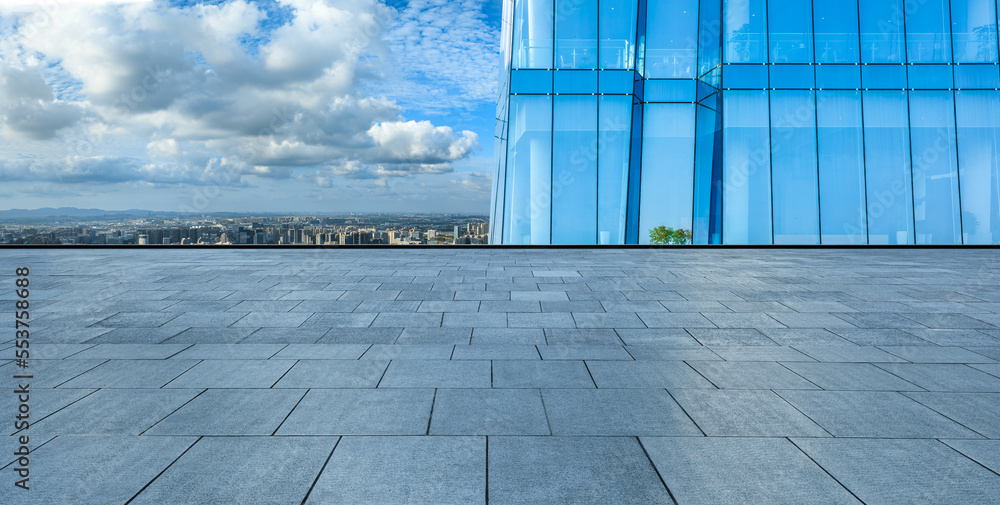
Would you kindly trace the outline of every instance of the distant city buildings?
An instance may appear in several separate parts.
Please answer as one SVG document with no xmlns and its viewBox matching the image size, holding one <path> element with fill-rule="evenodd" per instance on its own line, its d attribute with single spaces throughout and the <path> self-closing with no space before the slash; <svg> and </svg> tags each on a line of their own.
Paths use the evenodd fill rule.
<svg viewBox="0 0 1000 505">
<path fill-rule="evenodd" d="M 487 216 L 426 216 L 388 215 L 375 218 L 362 216 L 342 217 L 279 216 L 214 219 L 203 216 L 197 219 L 141 219 L 119 222 L 94 222 L 84 225 L 66 226 L 62 224 L 22 226 L 0 224 L 0 244 L 131 245 L 321 245 L 404 245 L 488 244 L 489 226 Z"/>
</svg>

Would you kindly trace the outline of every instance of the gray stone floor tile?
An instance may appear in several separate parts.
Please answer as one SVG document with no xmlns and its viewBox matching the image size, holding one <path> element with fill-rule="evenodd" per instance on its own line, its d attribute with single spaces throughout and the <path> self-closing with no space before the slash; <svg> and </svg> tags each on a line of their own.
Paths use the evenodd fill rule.
<svg viewBox="0 0 1000 505">
<path fill-rule="evenodd" d="M 642 312 L 659 312 L 669 310 L 664 305 L 657 301 L 632 301 L 610 300 L 598 301 L 604 311 L 609 313 L 616 312 L 627 312 L 631 313 Z M 675 304 L 682 303 L 699 304 L 703 302 L 666 302 Z M 701 310 L 693 310 L 689 312 L 697 312 Z M 682 312 L 680 310 L 670 312 Z M 709 308 L 707 303 L 705 309 Z M 725 309 L 720 306 L 719 309 Z M 600 312 L 596 310 L 592 312 Z"/>
<path fill-rule="evenodd" d="M 689 361 L 690 365 L 717 387 L 723 389 L 818 389 L 817 386 L 777 363 L 771 362 L 735 362 L 713 361 Z"/>
<path fill-rule="evenodd" d="M 744 301 L 726 300 L 719 302 L 733 312 L 749 313 L 779 312 L 783 311 L 790 312 L 792 309 L 776 301 Z M 726 312 L 724 311 L 714 311 L 717 312 Z"/>
<path fill-rule="evenodd" d="M 518 360 L 497 360 L 492 363 L 493 388 L 595 388 L 595 384 L 583 361 L 540 361 Z"/>
<path fill-rule="evenodd" d="M 231 325 L 234 327 L 266 327 L 289 328 L 299 327 L 312 315 L 311 313 L 271 312 L 251 312 Z"/>
<path fill-rule="evenodd" d="M 995 439 L 1000 439 L 1000 418 L 997 414 L 1000 410 L 1000 394 L 994 393 L 961 393 L 957 394 L 934 392 L 913 392 L 904 394 L 925 406 L 939 413 L 988 438 Z"/>
<path fill-rule="evenodd" d="M 537 389 L 439 389 L 434 401 L 429 434 L 434 435 L 551 435 L 547 421 L 540 393 Z"/>
<path fill-rule="evenodd" d="M 926 346 L 879 346 L 883 350 L 913 363 L 994 363 L 997 361 L 977 353 L 958 347 Z"/>
<path fill-rule="evenodd" d="M 187 328 L 187 329 L 162 341 L 162 344 L 234 344 L 242 341 L 257 329 L 255 328 L 197 328 Z"/>
<path fill-rule="evenodd" d="M 758 504 L 853 504 L 861 503 L 786 439 L 760 438 L 677 438 L 643 437 L 640 440 L 677 502 L 683 504 L 718 504 L 725 503 Z"/>
<path fill-rule="evenodd" d="M 977 330 L 971 329 L 907 329 L 906 331 L 922 339 L 935 344 L 943 346 L 981 346 L 1000 345 L 1000 340 Z"/>
<path fill-rule="evenodd" d="M 995 364 L 970 364 L 969 366 L 976 369 L 987 373 L 996 377 L 1000 378 L 1000 362 Z"/>
<path fill-rule="evenodd" d="M 816 360 L 790 347 L 778 346 L 709 346 L 713 352 L 727 361 L 816 361 Z"/>
<path fill-rule="evenodd" d="M 509 291 L 485 291 L 466 289 L 456 289 L 453 298 L 447 298 L 447 300 L 453 299 L 459 301 L 504 301 L 510 299 Z M 421 299 L 429 299 L 429 297 L 424 297 Z M 405 296 L 405 292 L 399 297 Z M 445 292 L 436 292 L 440 294 Z M 483 311 L 481 307 L 479 311 Z"/>
<path fill-rule="evenodd" d="M 333 359 L 329 360 L 300 360 L 275 384 L 274 388 L 375 388 L 385 372 L 389 362 L 376 360 L 358 360 Z"/>
<path fill-rule="evenodd" d="M 718 390 L 674 389 L 670 391 L 674 398 L 707 436 L 744 437 L 781 437 L 796 436 L 821 437 L 830 435 L 772 391 L 762 390 Z"/>
<path fill-rule="evenodd" d="M 507 318 L 508 320 L 508 327 L 513 328 L 576 328 L 575 321 L 570 313 L 509 313 Z"/>
<path fill-rule="evenodd" d="M 166 310 L 173 312 L 218 312 L 225 311 L 235 306 L 240 300 L 227 298 L 226 300 L 212 301 L 179 301 L 168 306 Z"/>
<path fill-rule="evenodd" d="M 203 390 L 125 389 L 102 389 L 49 416 L 43 420 L 31 425 L 29 429 L 32 436 L 45 434 L 56 435 L 138 435 L 198 395 Z"/>
<path fill-rule="evenodd" d="M 786 326 L 766 314 L 742 313 L 702 313 L 703 316 L 720 328 L 782 328 Z"/>
<path fill-rule="evenodd" d="M 648 344 L 633 345 L 625 346 L 626 351 L 637 361 L 670 361 L 693 360 L 721 360 L 722 358 L 707 347 L 700 346 L 698 347 L 687 346 L 679 347 L 666 345 Z"/>
<path fill-rule="evenodd" d="M 972 317 L 962 314 L 951 314 L 920 312 L 911 312 L 898 314 L 930 328 L 948 329 L 971 328 L 977 328 L 990 329 L 997 327 L 984 320 L 991 319 L 992 314 L 976 314 Z M 998 318 L 995 322 L 1000 321 Z"/>
<path fill-rule="evenodd" d="M 699 436 L 703 434 L 666 391 L 661 389 L 543 389 L 542 394 L 552 433 L 556 436 L 630 436 L 638 435 L 663 436 Z"/>
<path fill-rule="evenodd" d="M 487 328 L 507 328 L 507 313 L 501 313 L 458 312 L 456 312 L 458 313 L 445 313 L 442 322 L 442 326 L 449 327 L 463 327 L 476 328 L 480 327 Z"/>
<path fill-rule="evenodd" d="M 190 344 L 100 344 L 69 357 L 69 359 L 144 359 L 156 360 L 169 358 L 190 347 Z"/>
<path fill-rule="evenodd" d="M 225 327 L 229 326 L 249 313 L 250 312 L 228 311 L 221 311 L 217 312 L 186 312 L 181 314 L 163 325 L 165 327 L 177 328 L 206 327 Z"/>
<path fill-rule="evenodd" d="M 290 311 L 301 302 L 298 300 L 268 300 L 247 298 L 226 310 L 226 311 L 240 313 L 256 313 L 260 312 L 267 313 L 275 312 L 278 313 Z M 288 292 L 286 291 L 278 296 L 283 296 Z"/>
<path fill-rule="evenodd" d="M 835 313 L 836 316 L 852 324 L 858 328 L 881 329 L 922 328 L 926 326 L 911 319 L 902 316 L 898 314 L 888 313 L 877 313 L 855 312 L 853 313 Z"/>
<path fill-rule="evenodd" d="M 29 423 L 33 420 L 28 429 L 32 429 L 39 421 L 96 391 L 95 389 L 35 389 L 33 383 L 28 382 L 32 388 L 29 399 L 30 415 Z M 17 414 L 19 405 L 18 395 L 6 394 L 0 400 L 0 408 L 12 413 L 12 418 Z M 10 426 L 11 430 L 4 429 L 4 435 L 14 432 L 14 427 Z M 11 386 L 15 385 L 16 381 L 10 381 Z M 5 459 L 9 453 L 5 453 Z"/>
<path fill-rule="evenodd" d="M 542 328 L 473 328 L 471 344 L 539 344 L 545 345 L 546 341 L 544 332 Z"/>
<path fill-rule="evenodd" d="M 325 328 L 365 328 L 370 326 L 376 318 L 377 313 L 368 313 L 360 312 L 346 313 L 332 312 L 330 313 L 314 313 L 300 326 L 304 328 L 316 327 Z"/>
<path fill-rule="evenodd" d="M 692 313 L 697 312 L 710 312 L 714 313 L 727 312 L 731 311 L 727 306 L 717 301 L 709 301 L 665 301 L 661 304 L 671 312 L 688 312 Z M 642 310 L 636 309 L 637 312 Z"/>
<path fill-rule="evenodd" d="M 28 363 L 33 376 L 31 387 L 36 389 L 47 388 L 53 388 L 106 362 L 106 360 L 65 360 L 31 359 Z"/>
<path fill-rule="evenodd" d="M 800 391 L 784 390 L 777 393 L 811 419 L 836 437 L 910 438 L 981 438 L 980 436 L 949 419 L 923 406 L 902 394 L 894 392 L 822 391 Z"/>
<path fill-rule="evenodd" d="M 295 328 L 265 327 L 260 328 L 249 328 L 255 330 L 237 343 L 244 344 L 312 344 L 325 337 L 328 330 L 323 327 Z"/>
<path fill-rule="evenodd" d="M 30 346 L 30 357 L 37 359 L 63 359 L 95 346 L 95 344 L 54 343 L 35 343 L 33 340 Z"/>
<path fill-rule="evenodd" d="M 342 295 L 344 291 L 328 290 L 293 290 L 280 298 L 279 301 L 289 300 L 330 301 L 334 301 Z"/>
<path fill-rule="evenodd" d="M 486 504 L 486 437 L 356 437 L 350 436 L 342 438 L 309 496 L 308 504 L 328 504 L 343 503 L 377 505 L 397 503 L 437 505 L 454 504 Z"/>
<path fill-rule="evenodd" d="M 172 388 L 270 388 L 292 367 L 293 362 L 286 360 L 204 360 L 163 387 Z"/>
<path fill-rule="evenodd" d="M 422 302 L 415 300 L 367 300 L 360 303 L 353 312 L 362 313 L 377 313 L 382 312 L 405 313 L 412 313 L 417 312 Z M 432 312 L 424 310 L 423 312 Z"/>
<path fill-rule="evenodd" d="M 302 398 L 306 390 L 274 389 L 209 389 L 150 428 L 145 434 L 151 436 L 176 435 L 223 436 L 246 435 L 272 435 Z"/>
<path fill-rule="evenodd" d="M 526 301 L 522 300 L 518 301 L 502 300 L 497 301 L 483 300 L 479 307 L 479 312 L 484 313 L 537 313 L 541 312 L 540 306 L 540 302 L 536 301 Z"/>
<path fill-rule="evenodd" d="M 1000 474 L 1000 440 L 943 440 L 941 441 L 958 451 L 967 457 L 975 461 L 996 473 Z"/>
<path fill-rule="evenodd" d="M 371 327 L 402 327 L 406 328 L 413 327 L 441 327 L 443 313 L 399 313 L 381 312 L 371 323 Z"/>
<path fill-rule="evenodd" d="M 93 324 L 92 326 L 108 328 L 119 328 L 124 327 L 137 328 L 144 327 L 148 328 L 161 326 L 182 314 L 181 313 L 160 311 L 161 312 L 123 312 L 109 317 Z"/>
<path fill-rule="evenodd" d="M 634 312 L 593 313 L 581 312 L 573 312 L 572 315 L 578 328 L 646 328 L 646 325 L 638 317 Z"/>
<path fill-rule="evenodd" d="M 280 346 L 275 352 L 270 355 L 272 359 L 292 359 L 315 360 L 356 360 L 366 351 L 371 347 L 370 344 L 290 344 L 286 346 Z"/>
<path fill-rule="evenodd" d="M 801 345 L 817 345 L 830 346 L 834 345 L 845 346 L 858 345 L 846 339 L 825 329 L 809 328 L 762 328 L 757 331 L 759 331 L 777 344 L 797 347 Z"/>
<path fill-rule="evenodd" d="M 404 328 L 395 327 L 382 327 L 378 328 L 333 328 L 326 332 L 316 343 L 323 344 L 390 344 L 396 341 L 401 334 Z"/>
<path fill-rule="evenodd" d="M 110 328 L 72 327 L 57 326 L 45 329 L 36 329 L 31 333 L 31 337 L 34 342 L 40 344 L 44 343 L 59 344 L 79 344 L 99 337 L 100 336 L 116 330 Z"/>
<path fill-rule="evenodd" d="M 749 346 L 753 345 L 762 346 L 774 346 L 778 345 L 775 341 L 763 335 L 759 330 L 752 328 L 745 329 L 725 328 L 689 328 L 687 331 L 701 344 L 708 346 Z"/>
<path fill-rule="evenodd" d="M 102 344 L 153 344 L 164 343 L 168 340 L 184 331 L 186 328 L 175 327 L 147 328 L 143 327 L 132 327 L 128 328 L 117 328 L 90 339 L 84 341 L 85 343 Z"/>
<path fill-rule="evenodd" d="M 568 301 L 569 299 L 565 291 L 535 291 L 513 290 L 510 293 L 510 301 Z"/>
<path fill-rule="evenodd" d="M 971 392 L 1000 392 L 1000 378 L 991 375 L 962 364 L 878 364 L 879 367 L 889 372 L 930 391 Z"/>
<path fill-rule="evenodd" d="M 902 358 L 888 353 L 878 348 L 871 346 L 861 346 L 853 345 L 794 345 L 795 349 L 821 362 L 869 363 L 874 362 L 905 362 Z"/>
<path fill-rule="evenodd" d="M 362 303 L 358 300 L 317 300 L 305 300 L 293 307 L 290 312 L 345 313 L 353 312 Z M 338 295 L 342 292 L 331 292 Z"/>
<path fill-rule="evenodd" d="M 836 328 L 831 330 L 838 335 L 857 345 L 879 346 L 884 345 L 934 345 L 929 342 L 904 331 L 900 329 L 890 328 L 881 329 L 875 328 L 861 328 L 857 329 L 841 328 Z"/>
<path fill-rule="evenodd" d="M 597 360 L 633 361 L 633 357 L 620 345 L 541 345 L 537 347 L 543 360 Z"/>
<path fill-rule="evenodd" d="M 335 437 L 208 437 L 200 440 L 147 488 L 131 504 L 155 504 L 178 503 L 211 505 L 225 502 L 247 504 L 299 503 L 305 497 L 337 441 Z"/>
<path fill-rule="evenodd" d="M 647 327 L 652 328 L 716 328 L 716 325 L 699 313 L 683 313 L 643 312 L 638 312 L 637 315 Z"/>
<path fill-rule="evenodd" d="M 309 391 L 277 431 L 276 435 L 423 435 L 427 432 L 434 393 L 434 389 L 315 389 Z"/>
<path fill-rule="evenodd" d="M 125 503 L 178 457 L 198 439 L 192 437 L 62 436 L 32 451 L 30 475 L 32 487 L 22 498 L 28 503 L 50 504 L 103 505 L 111 503 Z M 10 468 L 2 472 L 12 483 L 14 475 Z M 10 499 L 14 499 L 14 491 L 6 491 L 4 500 Z"/>
<path fill-rule="evenodd" d="M 616 332 L 626 345 L 651 344 L 658 344 L 679 347 L 683 346 L 694 347 L 698 347 L 702 345 L 687 331 L 681 328 L 653 328 L 651 329 L 617 329 Z"/>
<path fill-rule="evenodd" d="M 992 359 L 1000 361 L 1000 345 L 994 345 L 992 346 L 966 346 L 966 350 L 967 349 Z"/>
<path fill-rule="evenodd" d="M 921 387 L 900 378 L 868 363 L 815 363 L 785 362 L 783 365 L 823 389 L 828 390 L 857 391 L 923 391 Z"/>
<path fill-rule="evenodd" d="M 856 310 L 843 303 L 834 301 L 798 301 L 793 300 L 781 302 L 782 304 L 800 313 L 820 313 L 843 312 L 855 312 Z"/>
<path fill-rule="evenodd" d="M 453 360 L 540 360 L 541 357 L 538 350 L 535 345 L 515 344 L 476 344 L 474 345 L 456 345 L 452 357 Z"/>
<path fill-rule="evenodd" d="M 362 360 L 444 360 L 451 359 L 455 345 L 429 344 L 373 344 L 361 357 Z"/>
<path fill-rule="evenodd" d="M 402 333 L 395 342 L 399 344 L 460 344 L 465 345 L 469 344 L 471 339 L 473 328 L 469 327 L 408 327 L 403 329 Z"/>
<path fill-rule="evenodd" d="M 596 300 L 575 300 L 571 301 L 541 301 L 540 303 L 542 312 L 563 312 L 598 313 L 602 313 L 606 312 L 600 302 Z"/>
<path fill-rule="evenodd" d="M 684 362 L 640 361 L 588 361 L 587 366 L 598 388 L 714 388 L 712 384 Z"/>
<path fill-rule="evenodd" d="M 491 388 L 491 365 L 490 361 L 457 360 L 392 360 L 382 380 L 379 384 L 379 388 Z"/>
<path fill-rule="evenodd" d="M 545 340 L 547 344 L 554 345 L 620 345 L 623 343 L 615 330 L 608 328 L 545 328 Z"/>
<path fill-rule="evenodd" d="M 496 505 L 515 505 L 527 503 L 570 503 L 582 505 L 625 504 L 647 505 L 672 503 L 669 494 L 635 438 L 612 437 L 489 437 L 489 503 Z"/>
<path fill-rule="evenodd" d="M 854 328 L 855 326 L 848 322 L 842 319 L 827 313 L 811 312 L 802 313 L 798 312 L 773 312 L 766 314 L 788 328 Z"/>
<path fill-rule="evenodd" d="M 160 388 L 197 364 L 198 360 L 172 360 L 111 360 L 76 377 L 59 387 L 67 388 Z"/>
<path fill-rule="evenodd" d="M 907 504 L 918 503 L 948 503 L 981 504 L 995 503 L 1000 489 L 1000 477 L 937 441 L 931 440 L 892 440 L 794 439 L 793 441 L 815 461 L 865 503 Z"/>
<path fill-rule="evenodd" d="M 417 312 L 448 313 L 472 313 L 479 312 L 480 301 L 441 301 L 429 300 L 420 302 Z"/>
</svg>

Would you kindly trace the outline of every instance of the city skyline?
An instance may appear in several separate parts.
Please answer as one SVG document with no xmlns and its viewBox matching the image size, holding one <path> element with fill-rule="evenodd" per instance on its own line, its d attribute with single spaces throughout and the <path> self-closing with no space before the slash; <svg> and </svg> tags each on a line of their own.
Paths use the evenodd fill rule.
<svg viewBox="0 0 1000 505">
<path fill-rule="evenodd" d="M 489 205 L 501 6 L 499 0 L 331 1 L 287 0 L 221 1 L 61 0 L 39 5 L 19 0 L 3 0 L 0 9 L 0 174 L 7 184 L 0 191 L 3 209 L 71 206 L 114 210 L 141 209 L 182 212 L 396 212 L 487 213 Z"/>
</svg>

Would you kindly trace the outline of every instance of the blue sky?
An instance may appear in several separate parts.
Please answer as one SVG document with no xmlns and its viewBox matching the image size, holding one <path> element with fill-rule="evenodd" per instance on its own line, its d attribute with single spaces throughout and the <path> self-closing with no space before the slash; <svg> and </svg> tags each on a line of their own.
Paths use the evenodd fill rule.
<svg viewBox="0 0 1000 505">
<path fill-rule="evenodd" d="M 66 0 L 47 8 L 25 0 L 0 0 L 0 181 L 0 209 L 63 206 L 176 211 L 317 212 L 489 212 L 501 0 L 228 0 L 220 1 Z"/>
</svg>

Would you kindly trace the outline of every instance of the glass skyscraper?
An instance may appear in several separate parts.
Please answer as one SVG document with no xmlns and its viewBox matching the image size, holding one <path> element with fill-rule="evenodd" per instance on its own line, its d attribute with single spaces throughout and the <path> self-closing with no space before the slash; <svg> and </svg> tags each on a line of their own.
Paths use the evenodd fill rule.
<svg viewBox="0 0 1000 505">
<path fill-rule="evenodd" d="M 1000 73 L 996 0 L 505 0 L 502 60 L 496 136 L 497 168 L 493 184 L 491 242 L 509 244 L 631 244 L 648 242 L 649 229 L 660 226 L 691 230 L 695 244 L 1000 244 Z"/>
</svg>

